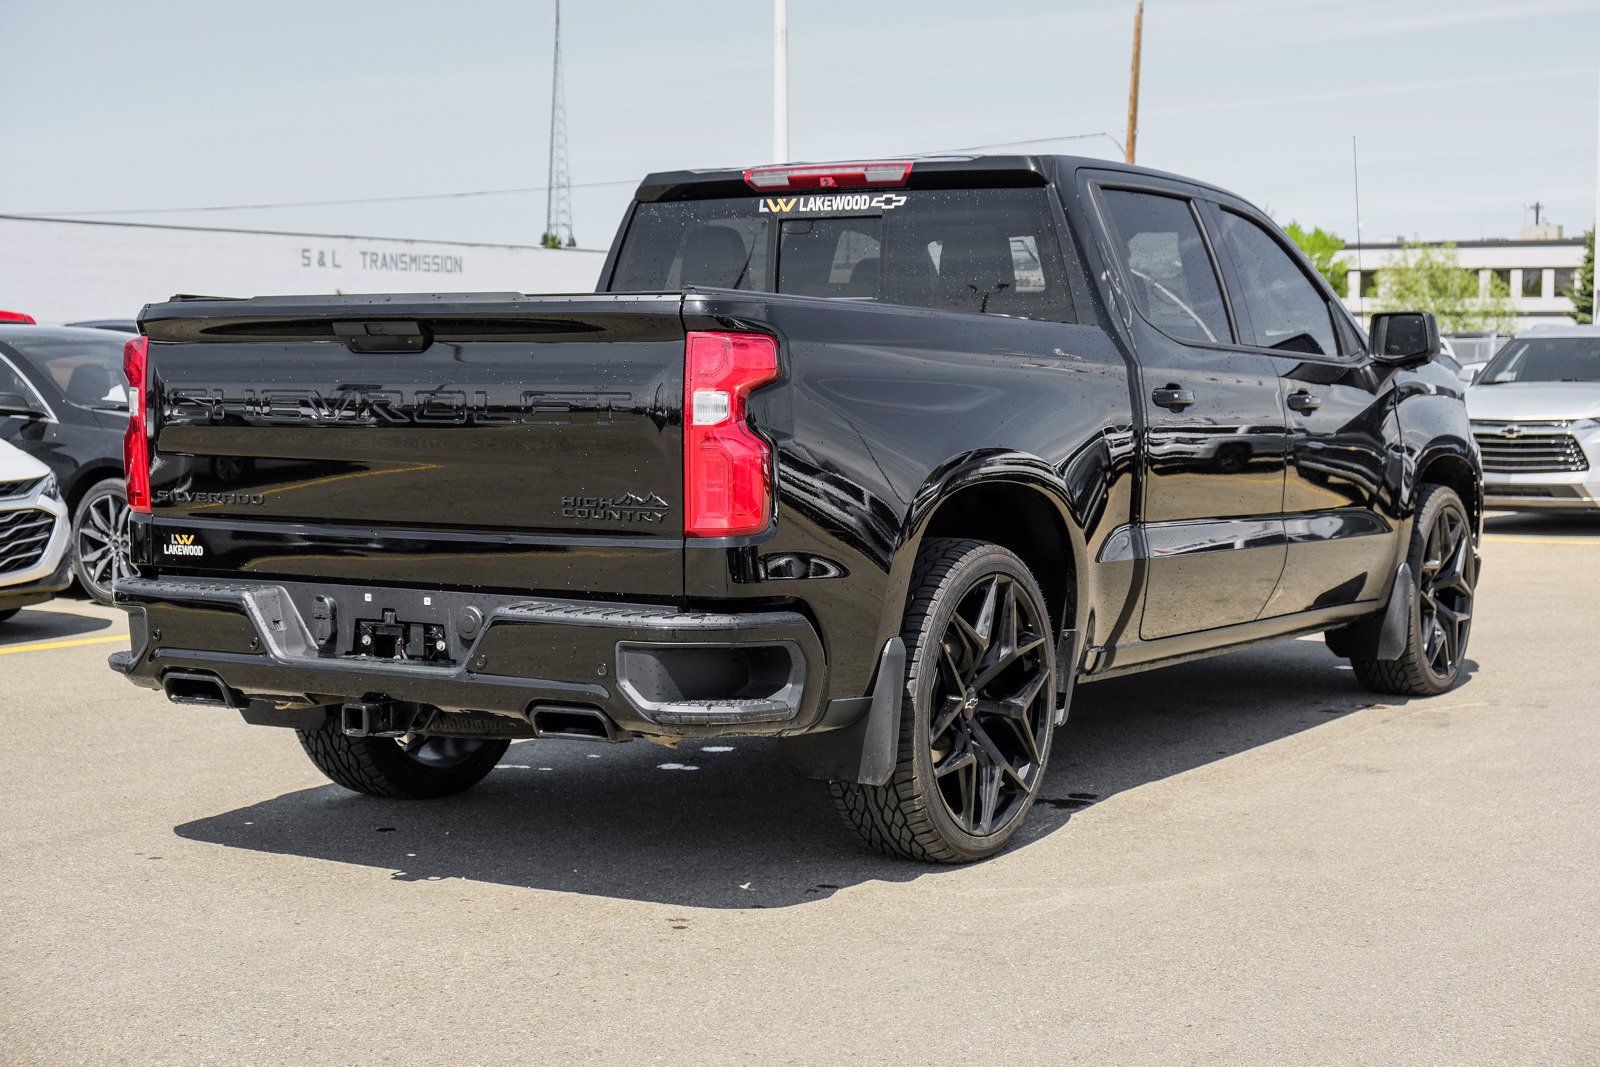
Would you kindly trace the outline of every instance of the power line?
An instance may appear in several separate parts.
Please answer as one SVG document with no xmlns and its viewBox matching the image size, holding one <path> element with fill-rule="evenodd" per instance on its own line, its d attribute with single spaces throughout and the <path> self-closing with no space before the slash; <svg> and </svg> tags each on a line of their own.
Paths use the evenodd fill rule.
<svg viewBox="0 0 1600 1067">
<path fill-rule="evenodd" d="M 979 151 L 998 148 L 1025 147 L 1055 143 L 1066 141 L 1103 138 L 1111 142 L 1120 151 L 1124 150 L 1123 143 L 1109 133 L 1102 132 L 1054 136 L 1027 140 L 943 149 L 931 152 L 912 153 L 912 155 L 929 156 Z"/>
<path fill-rule="evenodd" d="M 13 214 L 42 218 L 67 218 L 106 215 L 128 215 L 214 212 L 353 205 L 457 199 L 549 192 L 548 185 L 469 191 L 268 203 L 146 208 L 61 211 L 20 211 Z M 901 154 L 913 156 L 933 156 L 982 151 L 991 149 L 1027 147 L 1077 140 L 1105 138 L 1122 151 L 1122 143 L 1109 133 L 1098 132 L 1066 135 Z M 571 183 L 573 189 L 638 185 L 639 178 Z"/>
<path fill-rule="evenodd" d="M 156 208 L 112 209 L 82 211 L 16 212 L 20 215 L 63 218 L 96 215 L 108 215 L 207 212 L 349 205 L 451 199 L 547 192 L 549 185 L 486 190 L 308 201 Z M 572 184 L 572 188 L 594 188 L 637 184 L 638 178 Z"/>
</svg>

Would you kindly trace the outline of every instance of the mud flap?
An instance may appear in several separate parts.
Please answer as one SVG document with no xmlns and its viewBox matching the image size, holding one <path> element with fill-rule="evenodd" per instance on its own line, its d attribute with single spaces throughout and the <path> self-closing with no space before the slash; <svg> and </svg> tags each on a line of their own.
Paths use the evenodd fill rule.
<svg viewBox="0 0 1600 1067">
<path fill-rule="evenodd" d="M 1347 626 L 1326 632 L 1325 639 L 1328 647 L 1337 655 L 1349 658 L 1392 660 L 1398 658 L 1404 651 L 1411 623 L 1415 593 L 1415 582 L 1407 562 L 1398 569 L 1389 600 L 1383 612 Z"/>
<path fill-rule="evenodd" d="M 1074 629 L 1062 630 L 1056 649 L 1056 707 L 1053 723 L 1057 726 L 1063 725 L 1067 717 L 1077 676 L 1077 669 L 1080 647 L 1079 632 Z"/>
<path fill-rule="evenodd" d="M 824 732 L 791 736 L 780 740 L 780 750 L 785 761 L 793 770 L 807 777 L 880 786 L 888 782 L 895 765 L 906 674 L 906 652 L 902 638 L 894 637 L 887 642 L 881 654 L 871 695 L 865 702 L 868 709 L 853 724 Z"/>
</svg>

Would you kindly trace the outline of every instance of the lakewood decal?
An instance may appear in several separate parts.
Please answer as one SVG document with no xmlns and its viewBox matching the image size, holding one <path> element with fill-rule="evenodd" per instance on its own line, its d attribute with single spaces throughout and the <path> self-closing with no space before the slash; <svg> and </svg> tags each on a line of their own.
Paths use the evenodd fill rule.
<svg viewBox="0 0 1600 1067">
<path fill-rule="evenodd" d="M 836 213 L 873 210 L 892 210 L 907 203 L 908 198 L 897 194 L 882 194 L 875 196 L 867 194 L 840 194 L 819 196 L 764 198 L 758 201 L 758 213 L 778 214 L 819 213 Z"/>
<path fill-rule="evenodd" d="M 168 542 L 163 547 L 163 554 L 169 556 L 199 557 L 204 555 L 204 548 L 196 543 L 197 535 L 192 533 L 170 533 Z"/>
</svg>

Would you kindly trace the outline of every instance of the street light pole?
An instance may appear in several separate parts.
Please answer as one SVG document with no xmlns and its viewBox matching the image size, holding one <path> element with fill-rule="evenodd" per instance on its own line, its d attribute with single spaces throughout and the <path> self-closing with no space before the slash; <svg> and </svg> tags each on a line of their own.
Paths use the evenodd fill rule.
<svg viewBox="0 0 1600 1067">
<path fill-rule="evenodd" d="M 774 0 L 773 124 L 773 162 L 780 163 L 787 162 L 789 158 L 788 133 L 787 21 L 787 0 Z"/>
</svg>

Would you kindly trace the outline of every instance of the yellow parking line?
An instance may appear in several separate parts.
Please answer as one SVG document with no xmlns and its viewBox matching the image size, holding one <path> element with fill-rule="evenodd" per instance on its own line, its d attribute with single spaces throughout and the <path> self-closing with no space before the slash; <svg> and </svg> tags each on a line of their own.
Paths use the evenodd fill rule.
<svg viewBox="0 0 1600 1067">
<path fill-rule="evenodd" d="M 1600 546 L 1600 537 L 1594 538 L 1547 537 L 1536 535 L 1508 535 L 1486 534 L 1482 539 L 1488 541 L 1539 544 L 1580 545 L 1595 546 Z"/>
<path fill-rule="evenodd" d="M 88 645 L 128 641 L 130 635 L 126 633 L 77 638 L 0 647 L 0 654 L 7 654 L 46 650 Z"/>
</svg>

